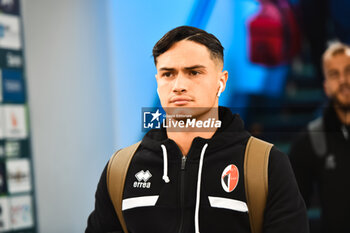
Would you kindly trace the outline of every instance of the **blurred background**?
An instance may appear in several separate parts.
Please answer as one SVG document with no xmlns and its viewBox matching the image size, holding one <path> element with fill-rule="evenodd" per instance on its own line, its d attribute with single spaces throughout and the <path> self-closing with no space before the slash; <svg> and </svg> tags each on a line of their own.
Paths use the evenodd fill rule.
<svg viewBox="0 0 350 233">
<path fill-rule="evenodd" d="M 1 193 L 0 202 L 2 210 L 0 232 L 84 232 L 87 218 L 94 206 L 94 195 L 101 172 L 112 154 L 117 149 L 134 143 L 141 139 L 144 133 L 141 129 L 141 108 L 159 106 L 156 90 L 155 69 L 152 56 L 153 45 L 169 30 L 180 25 L 189 25 L 201 28 L 217 36 L 224 46 L 225 68 L 229 73 L 228 86 L 220 98 L 220 105 L 228 106 L 242 115 L 248 129 L 255 135 L 274 143 L 287 154 L 294 135 L 319 114 L 325 99 L 322 88 L 322 74 L 320 66 L 320 58 L 328 41 L 337 38 L 349 43 L 349 36 L 343 28 L 346 23 L 338 20 L 335 15 L 347 14 L 342 7 L 329 7 L 327 0 L 282 0 L 270 1 L 244 0 L 185 0 L 171 1 L 153 0 L 149 1 L 91 0 L 33 0 L 29 1 L 0 0 L 0 59 L 3 85 L 10 79 L 8 86 L 21 87 L 8 90 L 3 86 L 1 107 L 4 115 L 2 125 L 11 124 L 15 128 L 24 121 L 21 132 L 0 133 L 2 151 L 0 177 L 7 185 Z M 18 185 L 8 177 L 12 174 L 28 177 Z M 309 215 L 316 220 L 319 215 L 317 209 Z M 14 212 L 15 206 L 24 208 L 21 213 Z M 6 92 L 16 91 L 6 98 Z M 7 208 L 11 217 L 5 216 Z M 11 149 L 19 153 L 10 154 Z"/>
</svg>

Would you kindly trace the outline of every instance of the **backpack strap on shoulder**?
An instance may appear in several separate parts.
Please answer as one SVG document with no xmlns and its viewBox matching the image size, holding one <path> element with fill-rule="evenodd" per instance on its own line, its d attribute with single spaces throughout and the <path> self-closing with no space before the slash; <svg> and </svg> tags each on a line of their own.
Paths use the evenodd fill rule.
<svg viewBox="0 0 350 233">
<path fill-rule="evenodd" d="M 128 233 L 125 221 L 122 212 L 122 202 L 124 187 L 125 180 L 129 166 L 133 156 L 142 141 L 140 141 L 132 145 L 123 149 L 117 151 L 111 158 L 108 164 L 107 173 L 107 186 L 110 198 L 112 202 L 120 223 L 123 229 L 124 233 Z"/>
<path fill-rule="evenodd" d="M 268 167 L 269 157 L 270 151 L 273 145 L 271 144 L 251 136 L 248 141 L 245 152 L 244 167 L 244 177 L 246 197 L 247 201 L 250 224 L 252 233 L 262 233 L 264 213 L 268 192 Z"/>
<path fill-rule="evenodd" d="M 326 140 L 325 131 L 323 123 L 323 119 L 324 118 L 320 117 L 312 121 L 307 125 L 308 132 L 312 146 L 312 147 L 317 156 L 322 157 L 326 156 L 327 150 L 327 145 Z"/>
</svg>

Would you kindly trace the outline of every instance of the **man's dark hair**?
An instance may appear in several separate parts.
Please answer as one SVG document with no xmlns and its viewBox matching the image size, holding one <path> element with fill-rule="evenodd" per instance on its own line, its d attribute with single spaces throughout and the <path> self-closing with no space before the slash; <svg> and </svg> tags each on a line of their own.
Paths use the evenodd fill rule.
<svg viewBox="0 0 350 233">
<path fill-rule="evenodd" d="M 201 29 L 189 26 L 181 26 L 176 28 L 175 28 L 165 34 L 154 46 L 153 51 L 154 63 L 157 64 L 157 57 L 167 51 L 175 43 L 183 40 L 187 40 L 195 42 L 203 45 L 209 49 L 211 57 L 215 59 L 218 59 L 223 62 L 223 47 L 218 39 L 214 35 L 207 32 Z"/>
</svg>

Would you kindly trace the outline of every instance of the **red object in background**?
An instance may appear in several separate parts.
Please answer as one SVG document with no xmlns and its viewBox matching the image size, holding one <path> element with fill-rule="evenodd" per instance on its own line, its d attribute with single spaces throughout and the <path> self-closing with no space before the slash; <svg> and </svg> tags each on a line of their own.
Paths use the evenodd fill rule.
<svg viewBox="0 0 350 233">
<path fill-rule="evenodd" d="M 288 61 L 300 51 L 300 35 L 297 23 L 293 12 L 288 3 L 284 0 L 278 0 L 274 2 L 270 1 L 261 1 L 261 8 L 257 15 L 252 18 L 249 23 L 249 55 L 251 62 L 268 66 L 276 66 Z"/>
<path fill-rule="evenodd" d="M 258 14 L 252 18 L 249 24 L 249 33 L 250 43 L 249 47 L 250 59 L 253 63 L 256 63 L 270 66 L 274 66 L 279 64 L 283 62 L 284 58 L 283 45 L 284 38 L 283 33 L 283 26 L 280 12 L 276 6 L 272 3 L 262 3 L 261 8 Z"/>
<path fill-rule="evenodd" d="M 294 10 L 288 2 L 287 0 L 275 0 L 277 6 L 282 14 L 281 14 L 284 24 L 283 28 L 285 33 L 286 56 L 286 59 L 289 60 L 299 53 L 301 49 L 301 36 L 299 27 Z"/>
</svg>

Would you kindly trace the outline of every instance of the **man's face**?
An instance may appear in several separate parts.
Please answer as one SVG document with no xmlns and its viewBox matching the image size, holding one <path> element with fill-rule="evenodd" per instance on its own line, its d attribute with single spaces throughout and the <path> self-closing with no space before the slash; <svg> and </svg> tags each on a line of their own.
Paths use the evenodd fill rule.
<svg viewBox="0 0 350 233">
<path fill-rule="evenodd" d="M 225 87 L 228 75 L 226 71 L 222 72 L 222 62 L 210 56 L 210 51 L 203 45 L 185 39 L 174 44 L 169 50 L 157 57 L 157 73 L 156 77 L 158 85 L 158 92 L 161 104 L 163 108 L 175 107 L 179 108 L 198 107 L 210 108 L 218 106 L 218 99 L 217 94 L 220 87 L 220 79 L 224 86 L 223 91 Z"/>
<path fill-rule="evenodd" d="M 335 102 L 335 104 L 344 109 L 350 109 L 350 54 L 342 53 L 326 58 L 324 62 L 324 68 L 325 76 L 324 87 L 326 95 Z"/>
</svg>

